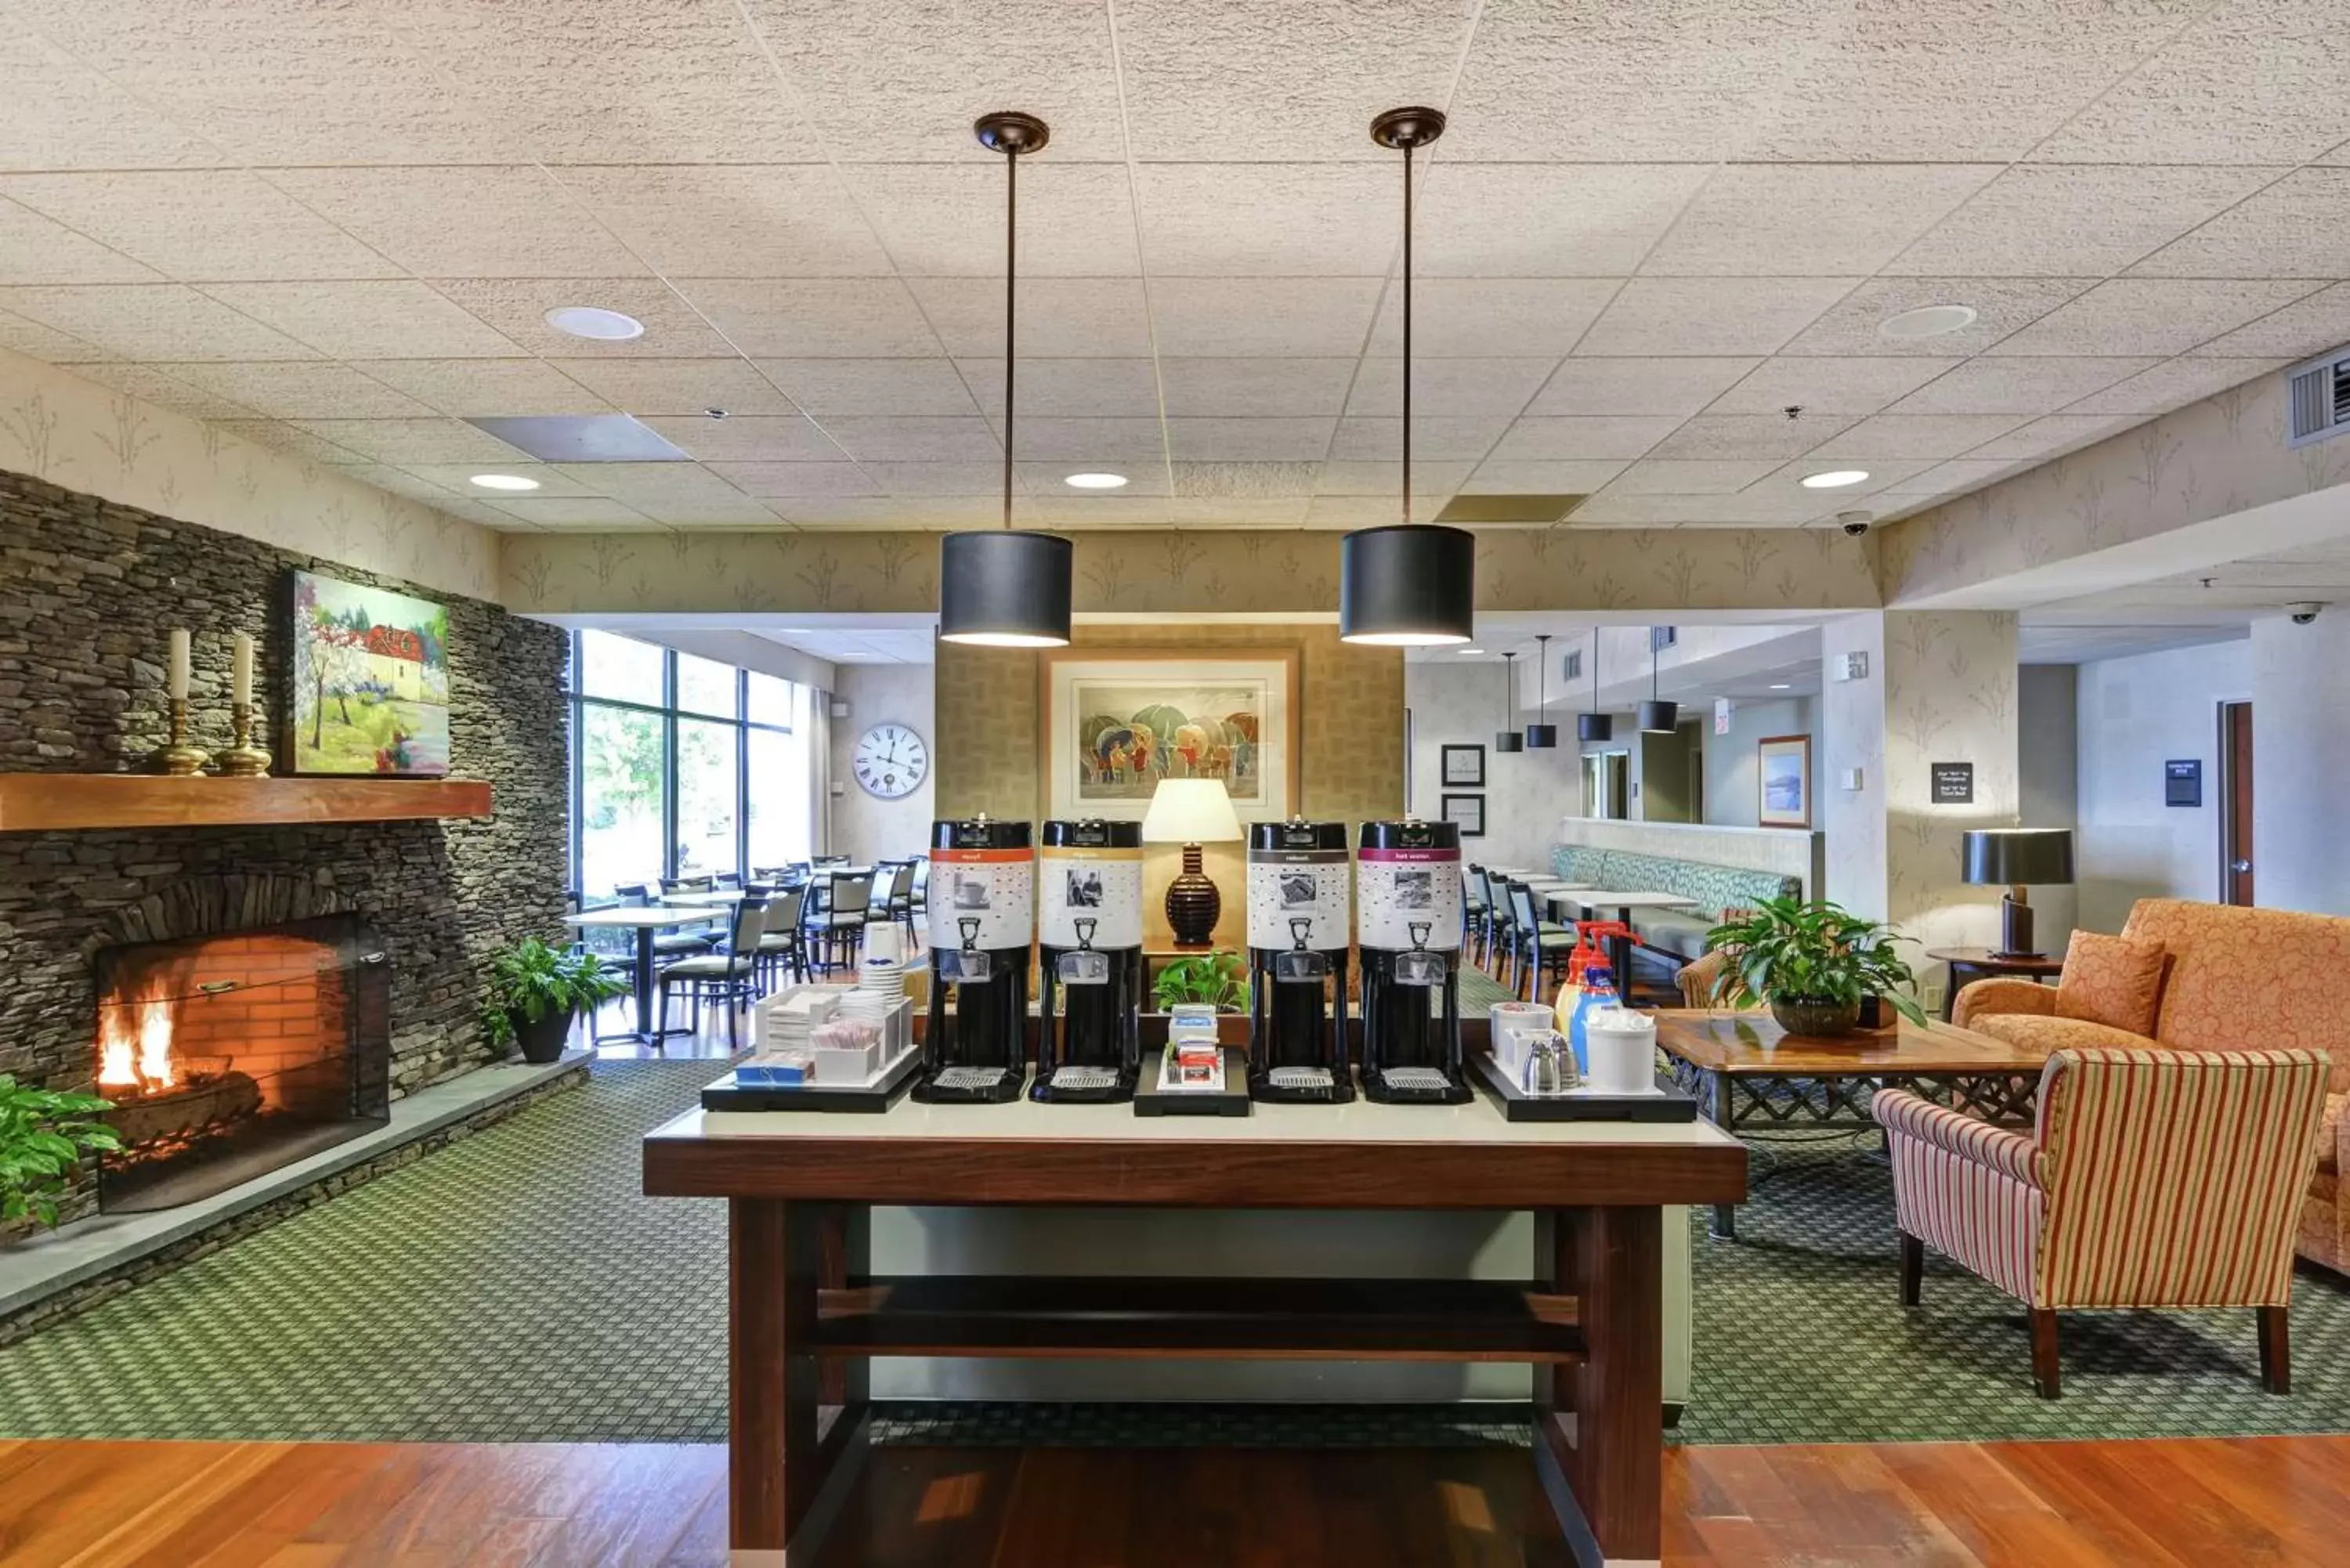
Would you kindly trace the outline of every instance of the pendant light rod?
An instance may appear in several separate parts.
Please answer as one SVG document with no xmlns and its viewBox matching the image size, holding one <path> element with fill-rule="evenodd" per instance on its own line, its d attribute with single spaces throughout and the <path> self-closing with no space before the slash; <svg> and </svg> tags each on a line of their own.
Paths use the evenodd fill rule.
<svg viewBox="0 0 2350 1568">
<path fill-rule="evenodd" d="M 1403 523 L 1408 525 L 1412 522 L 1412 410 L 1413 253 L 1413 140 L 1403 142 L 1404 215 L 1402 322 L 1402 482 L 1401 514 Z"/>
<path fill-rule="evenodd" d="M 1008 530 L 1013 524 L 1015 402 L 1016 327 L 1017 167 L 1020 150 L 1016 145 L 1007 148 L 1007 205 L 1006 246 L 1004 407 L 1003 525 Z"/>
</svg>

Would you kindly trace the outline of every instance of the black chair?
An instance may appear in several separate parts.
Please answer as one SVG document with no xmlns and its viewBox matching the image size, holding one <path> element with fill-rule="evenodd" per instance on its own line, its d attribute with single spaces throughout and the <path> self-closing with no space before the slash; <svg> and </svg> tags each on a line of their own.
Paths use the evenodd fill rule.
<svg viewBox="0 0 2350 1568">
<path fill-rule="evenodd" d="M 729 872 L 715 874 L 712 879 L 715 890 L 734 890 L 743 888 L 744 885 L 743 877 L 737 873 Z"/>
<path fill-rule="evenodd" d="M 925 855 L 915 860 L 908 920 L 909 946 L 910 951 L 920 947 L 921 940 L 921 924 L 927 914 L 931 861 Z"/>
<path fill-rule="evenodd" d="M 1507 878 L 1489 875 L 1485 940 L 1489 971 L 1499 982 L 1516 991 L 1513 980 L 1518 942 L 1516 922 L 1513 917 L 1508 890 L 1514 885 Z"/>
<path fill-rule="evenodd" d="M 1526 883 L 1513 881 L 1507 887 L 1520 958 L 1517 981 L 1512 985 L 1513 993 L 1524 995 L 1526 1000 L 1541 1002 L 1543 981 L 1553 979 L 1563 981 L 1574 947 L 1575 934 L 1570 928 L 1541 919 L 1534 905 L 1533 892 Z"/>
<path fill-rule="evenodd" d="M 615 974 L 634 992 L 636 961 L 633 940 L 627 940 L 627 933 L 609 928 L 577 928 L 571 951 L 594 955 L 605 970 Z M 591 1045 L 609 1037 L 601 1033 L 598 1024 L 601 1005 L 591 1011 L 588 1022 Z M 580 914 L 583 903 L 577 893 L 566 892 L 566 915 Z M 599 946 L 598 939 L 605 939 Z"/>
<path fill-rule="evenodd" d="M 826 908 L 805 921 L 809 933 L 822 941 L 818 967 L 827 975 L 845 960 L 852 967 L 858 960 L 869 911 L 875 875 L 870 872 L 853 874 L 835 872 L 826 881 Z"/>
<path fill-rule="evenodd" d="M 1481 866 L 1471 863 L 1466 867 L 1464 892 L 1463 947 L 1471 962 L 1482 968 L 1485 961 L 1483 946 L 1491 898 L 1486 870 Z"/>
<path fill-rule="evenodd" d="M 656 958 L 692 956 L 710 952 L 717 940 L 716 933 L 706 929 L 684 929 L 672 931 L 656 932 L 651 945 Z M 621 907 L 646 908 L 652 905 L 651 890 L 647 884 L 630 884 L 615 887 L 616 900 Z"/>
<path fill-rule="evenodd" d="M 898 924 L 905 928 L 910 949 L 912 941 L 913 909 L 912 892 L 916 864 L 913 860 L 877 862 L 874 892 L 867 923 Z"/>
<path fill-rule="evenodd" d="M 727 1005 L 730 1046 L 740 1047 L 740 1011 L 758 999 L 757 972 L 766 906 L 747 897 L 733 907 L 725 950 L 677 961 L 660 971 L 661 1027 L 656 1031 L 656 1040 L 676 1033 L 698 1033 L 702 1005 L 706 999 Z M 666 1027 L 671 987 L 684 985 L 691 1004 L 691 1023 L 683 1032 Z"/>
<path fill-rule="evenodd" d="M 808 953 L 801 918 L 808 892 L 806 884 L 773 890 L 766 895 L 767 916 L 758 950 L 762 982 L 766 991 L 778 990 L 787 975 L 794 983 L 805 982 L 808 976 Z"/>
</svg>

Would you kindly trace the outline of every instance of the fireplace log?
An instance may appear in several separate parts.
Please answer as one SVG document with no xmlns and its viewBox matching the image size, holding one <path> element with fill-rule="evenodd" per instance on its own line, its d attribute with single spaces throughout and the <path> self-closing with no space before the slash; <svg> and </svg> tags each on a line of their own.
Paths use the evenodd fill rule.
<svg viewBox="0 0 2350 1568">
<path fill-rule="evenodd" d="M 106 1117 L 128 1148 L 157 1139 L 192 1135 L 213 1124 L 240 1121 L 258 1114 L 262 1101 L 257 1082 L 246 1074 L 232 1071 L 210 1080 L 119 1101 Z"/>
</svg>

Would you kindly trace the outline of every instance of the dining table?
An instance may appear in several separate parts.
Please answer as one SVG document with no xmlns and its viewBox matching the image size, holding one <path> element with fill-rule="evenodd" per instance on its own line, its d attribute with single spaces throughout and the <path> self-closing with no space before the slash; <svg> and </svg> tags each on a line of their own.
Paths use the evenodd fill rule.
<svg viewBox="0 0 2350 1568">
<path fill-rule="evenodd" d="M 1697 899 L 1658 890 L 1580 889 L 1554 891 L 1546 897 L 1555 912 L 1565 906 L 1582 909 L 1584 919 L 1605 919 L 1592 911 L 1614 911 L 1612 918 L 1628 929 L 1634 909 L 1697 909 Z M 1631 992 L 1631 960 L 1634 937 L 1621 934 L 1608 938 L 1610 962 L 1616 975 L 1619 995 L 1628 1001 Z"/>
<path fill-rule="evenodd" d="M 658 933 L 706 923 L 714 918 L 711 906 L 618 906 L 588 910 L 566 916 L 563 923 L 578 929 L 616 929 L 632 931 L 635 939 L 634 994 L 637 1027 L 605 1038 L 634 1038 L 647 1044 L 657 1044 L 666 1031 L 655 1027 L 655 938 Z"/>
</svg>

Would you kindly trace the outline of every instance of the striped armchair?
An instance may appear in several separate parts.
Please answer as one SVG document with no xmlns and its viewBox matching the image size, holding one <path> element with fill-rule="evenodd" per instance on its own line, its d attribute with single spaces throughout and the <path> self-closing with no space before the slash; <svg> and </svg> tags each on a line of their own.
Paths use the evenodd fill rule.
<svg viewBox="0 0 2350 1568">
<path fill-rule="evenodd" d="M 2330 1062 L 2323 1052 L 2301 1049 L 2221 1053 L 2088 1048 L 2057 1050 L 2044 1067 L 2033 1134 L 2004 1130 L 1895 1089 L 1877 1093 L 1872 1113 L 1886 1133 L 1894 1171 L 1904 1306 L 1918 1304 L 1923 1247 L 1929 1244 L 2030 1307 L 2034 1386 L 2044 1398 L 2060 1395 L 2056 1313 L 2068 1308 L 2256 1307 L 2264 1386 L 2276 1395 L 2290 1392 L 2287 1317 L 2297 1208 L 2311 1179 Z"/>
</svg>

